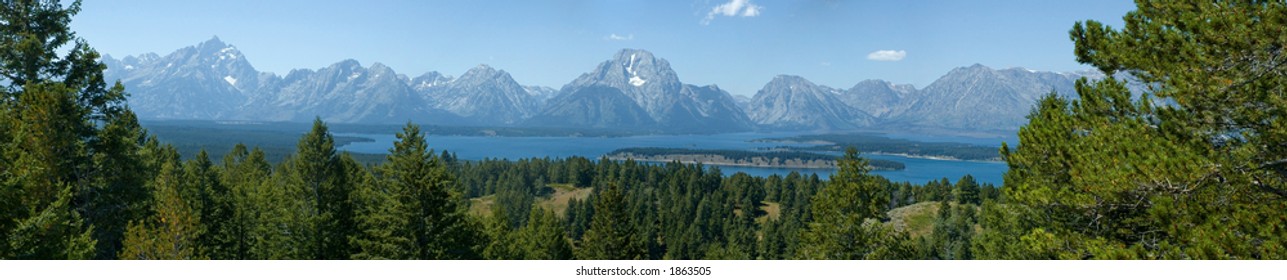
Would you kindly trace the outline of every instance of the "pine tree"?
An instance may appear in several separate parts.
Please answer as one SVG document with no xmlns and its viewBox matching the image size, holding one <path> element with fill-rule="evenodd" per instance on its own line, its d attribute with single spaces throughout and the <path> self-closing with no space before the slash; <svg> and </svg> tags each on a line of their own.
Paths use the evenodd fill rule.
<svg viewBox="0 0 1287 280">
<path fill-rule="evenodd" d="M 7 189 L 0 194 L 6 212 L 0 215 L 0 235 L 10 236 L 52 234 L 32 232 L 33 219 L 68 219 L 65 224 L 45 228 L 60 228 L 68 238 L 50 236 L 51 240 L 82 240 L 69 237 L 92 231 L 94 238 L 107 239 L 100 242 L 89 240 L 95 247 L 91 255 L 68 252 L 31 255 L 30 252 L 51 252 L 45 249 L 12 246 L 44 246 L 11 238 L 8 246 L 0 246 L 0 256 L 32 258 L 99 257 L 115 257 L 126 221 L 140 217 L 144 196 L 140 187 L 145 178 L 133 169 L 137 160 L 131 149 L 143 137 L 125 103 L 125 91 L 119 84 L 109 88 L 101 75 L 105 66 L 100 62 L 98 54 L 70 30 L 70 19 L 81 10 L 78 0 L 64 8 L 62 1 L 16 0 L 0 5 L 0 85 L 0 161 L 13 165 L 0 167 L 0 179 Z M 77 213 L 73 215 L 48 211 L 68 207 Z"/>
<path fill-rule="evenodd" d="M 980 192 L 980 187 L 973 177 L 967 174 L 957 181 L 953 189 L 956 202 L 960 204 L 972 204 L 977 205 L 981 203 Z"/>
<path fill-rule="evenodd" d="M 1015 204 L 1005 211 L 985 210 L 985 231 L 1000 231 L 1004 234 L 984 234 L 982 248 L 1006 248 L 998 244 L 1025 244 L 1029 252 L 1013 253 L 981 250 L 981 257 L 1136 258 L 1281 258 L 1287 255 L 1287 231 L 1281 219 L 1287 205 L 1287 143 L 1287 101 L 1280 96 L 1287 87 L 1287 57 L 1282 55 L 1287 44 L 1287 4 L 1280 1 L 1243 1 L 1204 3 L 1141 0 L 1124 18 L 1125 28 L 1115 29 L 1093 20 L 1076 24 L 1070 32 L 1078 62 L 1091 64 L 1110 77 L 1098 81 L 1078 80 L 1076 101 L 1052 96 L 1043 99 L 1019 133 L 1020 145 L 1014 149 L 1004 146 L 1001 153 L 1011 169 L 1006 175 L 1005 197 Z M 1149 87 L 1148 94 L 1133 95 L 1126 82 L 1134 80 Z M 1038 217 L 1017 227 L 990 221 L 1024 221 L 1027 217 L 1005 217 L 1025 213 Z"/>
<path fill-rule="evenodd" d="M 316 259 L 316 244 L 314 237 L 313 209 L 307 203 L 311 201 L 306 199 L 288 185 L 289 178 L 286 172 L 273 172 L 270 176 L 259 182 L 254 182 L 254 192 L 250 194 L 250 220 L 255 221 L 249 232 L 251 242 L 248 253 L 254 259 Z M 275 170 L 283 170 L 288 167 L 283 165 Z"/>
<path fill-rule="evenodd" d="M 78 251 L 84 244 L 69 244 L 63 242 L 82 242 L 81 236 L 89 236 L 92 231 L 83 219 L 77 206 L 80 194 L 85 194 L 83 181 L 75 175 L 85 171 L 86 146 L 73 130 L 63 129 L 81 122 L 72 90 L 60 84 L 41 84 L 26 87 L 15 106 L 15 117 L 6 118 L 6 126 L 12 129 L 12 138 L 3 152 L 9 161 L 3 176 L 8 185 L 15 186 L 17 191 L 8 203 L 12 203 L 19 212 L 13 213 L 14 223 L 6 225 L 5 232 L 9 239 L 6 258 L 64 259 L 69 258 L 91 258 L 94 254 L 83 254 Z"/>
<path fill-rule="evenodd" d="M 629 223 L 629 217 L 626 211 L 625 198 L 620 187 L 609 183 L 598 195 L 594 202 L 594 212 L 590 225 L 583 238 L 577 252 L 577 258 L 588 260 L 620 260 L 641 259 L 645 256 L 642 248 L 637 242 L 636 233 L 633 225 Z"/>
<path fill-rule="evenodd" d="M 120 249 L 124 233 L 129 222 L 145 217 L 151 208 L 151 199 L 149 190 L 145 186 L 147 181 L 155 176 L 156 170 L 147 170 L 144 162 L 142 149 L 147 137 L 146 133 L 137 122 L 137 118 L 132 112 L 124 111 L 119 118 L 115 118 L 105 125 L 91 144 L 98 152 L 93 155 L 93 165 L 99 167 L 93 185 L 84 196 L 88 197 L 86 209 L 86 220 L 92 221 L 95 228 L 94 237 L 98 242 L 96 258 L 113 258 Z M 118 83 L 118 91 L 123 90 Z"/>
<path fill-rule="evenodd" d="M 229 198 L 231 206 L 230 221 L 226 226 L 224 232 L 218 240 L 231 243 L 225 243 L 228 247 L 223 253 L 212 255 L 217 259 L 251 259 L 251 247 L 258 244 L 254 231 L 259 225 L 260 201 L 259 193 L 261 185 L 271 177 L 271 167 L 264 157 L 263 151 L 257 148 L 249 151 L 244 144 L 237 144 L 224 158 L 220 173 L 220 184 L 224 185 L 230 193 Z"/>
<path fill-rule="evenodd" d="M 523 259 L 525 252 L 520 248 L 522 240 L 519 239 L 518 230 L 511 228 L 507 216 L 505 207 L 494 206 L 491 214 L 484 218 L 484 222 L 485 234 L 489 242 L 484 248 L 482 254 L 483 258 L 495 260 L 510 260 Z"/>
<path fill-rule="evenodd" d="M 296 153 L 286 163 L 284 168 L 290 195 L 302 201 L 303 220 L 299 221 L 306 229 L 299 237 L 306 247 L 307 255 L 301 257 L 313 259 L 345 259 L 355 252 L 349 245 L 349 238 L 356 230 L 353 226 L 353 208 L 351 202 L 352 187 L 341 168 L 339 158 L 336 153 L 333 137 L 324 123 L 319 119 L 315 119 L 311 131 L 300 139 Z"/>
<path fill-rule="evenodd" d="M 352 259 L 413 259 L 415 255 L 413 235 L 410 231 L 409 209 L 396 197 L 396 193 L 385 184 L 374 177 L 368 172 L 362 171 L 360 175 L 355 174 L 358 167 L 351 164 L 345 164 L 354 181 L 356 189 L 354 194 L 355 220 L 358 232 L 349 240 L 358 252 L 353 255 Z"/>
<path fill-rule="evenodd" d="M 380 170 L 379 184 L 385 191 L 389 200 L 396 200 L 388 206 L 366 211 L 359 224 L 367 225 L 361 231 L 367 234 L 366 245 L 362 245 L 360 255 L 367 258 L 401 258 L 401 255 L 384 255 L 391 250 L 379 249 L 409 242 L 407 258 L 416 259 L 470 259 L 480 257 L 475 247 L 480 244 L 480 234 L 467 217 L 461 200 L 457 194 L 453 193 L 452 180 L 441 160 L 428 148 L 418 126 L 409 122 L 402 132 L 397 134 L 398 139 Z M 372 225 L 388 225 L 391 231 L 372 233 Z"/>
<path fill-rule="evenodd" d="M 183 184 L 183 192 L 188 200 L 191 207 L 200 216 L 202 233 L 199 239 L 202 250 L 201 254 L 217 259 L 230 259 L 236 256 L 235 244 L 236 240 L 233 231 L 234 196 L 227 186 L 220 181 L 220 176 L 203 148 L 194 159 L 189 161 L 184 165 Z"/>
<path fill-rule="evenodd" d="M 877 259 L 900 258 L 906 254 L 905 233 L 896 232 L 879 222 L 886 218 L 886 209 L 889 199 L 886 189 L 878 184 L 869 173 L 870 168 L 865 160 L 858 156 L 856 149 L 850 147 L 846 152 L 844 157 L 837 162 L 841 169 L 832 177 L 828 186 L 813 196 L 812 209 L 813 222 L 808 223 L 801 236 L 801 242 L 797 257 L 805 259 Z"/>
<path fill-rule="evenodd" d="M 567 237 L 565 228 L 562 221 L 552 212 L 539 208 L 534 208 L 529 212 L 528 223 L 517 233 L 517 238 L 522 244 L 523 259 L 532 260 L 565 260 L 572 259 L 573 255 L 570 241 Z"/>
<path fill-rule="evenodd" d="M 10 251 L 5 257 L 19 259 L 86 259 L 92 257 L 96 242 L 91 236 L 92 229 L 86 229 L 78 213 L 70 207 L 71 193 L 71 187 L 65 187 L 55 195 L 56 199 L 41 209 L 32 209 L 33 213 L 27 218 L 16 221 L 14 229 L 9 232 L 7 243 Z"/>
<path fill-rule="evenodd" d="M 184 197 L 182 188 L 185 180 L 182 167 L 177 159 L 177 152 L 171 152 L 175 155 L 166 160 L 153 184 L 154 202 L 154 216 L 144 221 L 131 222 L 128 226 L 120 255 L 121 259 L 165 260 L 192 259 L 205 259 L 200 240 L 204 233 L 200 213 L 193 207 L 192 199 Z"/>
</svg>

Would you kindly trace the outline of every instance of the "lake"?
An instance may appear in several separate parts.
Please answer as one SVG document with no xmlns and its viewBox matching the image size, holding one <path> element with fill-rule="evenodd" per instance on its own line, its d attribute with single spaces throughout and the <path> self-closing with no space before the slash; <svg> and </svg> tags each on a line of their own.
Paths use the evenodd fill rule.
<svg viewBox="0 0 1287 280">
<path fill-rule="evenodd" d="M 525 158 L 558 158 L 579 156 L 596 159 L 616 149 L 635 147 L 650 147 L 704 149 L 750 150 L 780 146 L 807 145 L 749 141 L 755 139 L 797 136 L 801 133 L 769 133 L 748 132 L 708 135 L 655 135 L 620 137 L 500 137 L 429 135 L 425 138 L 429 147 L 437 151 L 448 150 L 464 160 L 480 160 L 486 158 L 500 158 L 514 160 Z M 903 181 L 919 183 L 945 178 L 954 181 L 967 174 L 973 175 L 977 181 L 1001 185 L 1002 175 L 1008 167 L 1002 162 L 967 161 L 914 158 L 892 155 L 863 154 L 864 157 L 897 161 L 905 164 L 906 169 L 895 171 L 872 171 L 893 181 Z M 338 136 L 352 136 L 373 139 L 373 142 L 355 142 L 337 148 L 341 150 L 362 153 L 387 153 L 397 139 L 392 134 L 334 133 Z M 741 171 L 754 176 L 783 175 L 796 171 L 806 174 L 815 173 L 824 178 L 835 172 L 829 169 L 799 169 L 720 166 L 721 171 L 727 176 Z M 956 139 L 954 142 L 978 143 L 978 140 Z M 952 141 L 952 138 L 939 141 Z"/>
</svg>

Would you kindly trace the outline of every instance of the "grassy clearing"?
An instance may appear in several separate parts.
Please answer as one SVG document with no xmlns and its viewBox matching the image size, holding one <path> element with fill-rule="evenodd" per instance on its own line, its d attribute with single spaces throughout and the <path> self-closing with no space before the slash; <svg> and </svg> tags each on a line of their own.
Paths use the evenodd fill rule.
<svg viewBox="0 0 1287 280">
<path fill-rule="evenodd" d="M 764 211 L 765 215 L 756 218 L 756 222 L 762 224 L 766 222 L 770 219 L 776 219 L 780 218 L 781 214 L 781 206 L 779 203 L 767 201 L 762 201 L 760 206 L 760 210 Z"/>
<path fill-rule="evenodd" d="M 470 201 L 469 214 L 474 216 L 481 217 L 490 217 L 492 213 L 492 206 L 495 201 L 495 195 L 488 195 L 483 197 L 471 198 Z"/>
<path fill-rule="evenodd" d="M 548 184 L 547 186 L 554 190 L 550 194 L 536 198 L 536 206 L 547 210 L 551 210 L 558 215 L 562 215 L 565 211 L 570 200 L 574 198 L 584 201 L 589 196 L 593 190 L 592 188 L 576 188 L 570 184 Z M 492 213 L 492 207 L 495 202 L 494 194 L 470 199 L 469 214 L 480 217 L 489 217 Z"/>
<path fill-rule="evenodd" d="M 562 215 L 565 211 L 568 205 L 569 201 L 573 198 L 584 201 L 592 192 L 594 188 L 575 188 L 568 184 L 550 184 L 551 187 L 555 189 L 554 193 L 546 197 L 538 198 L 536 202 L 537 206 L 552 211 L 557 214 Z"/>
<path fill-rule="evenodd" d="M 926 236 L 932 233 L 935 220 L 937 219 L 940 202 L 934 201 L 923 202 L 893 209 L 888 212 L 890 219 L 889 223 L 897 230 L 905 231 L 912 237 Z"/>
</svg>

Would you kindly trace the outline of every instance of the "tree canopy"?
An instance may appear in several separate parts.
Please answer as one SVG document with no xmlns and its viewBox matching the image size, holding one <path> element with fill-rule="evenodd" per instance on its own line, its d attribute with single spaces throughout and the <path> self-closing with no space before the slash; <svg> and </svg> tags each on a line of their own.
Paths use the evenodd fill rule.
<svg viewBox="0 0 1287 280">
<path fill-rule="evenodd" d="M 1016 219 L 996 217 L 992 221 L 1029 221 L 1021 225 L 1000 225 L 988 228 L 1008 230 L 1006 242 L 1031 244 L 1032 255 L 998 251 L 986 252 L 981 257 L 1226 259 L 1231 258 L 1282 258 L 1287 255 L 1283 214 L 1287 207 L 1287 120 L 1283 119 L 1287 104 L 1284 47 L 1287 41 L 1287 4 L 1280 1 L 1232 1 L 1198 2 L 1137 0 L 1138 9 L 1125 15 L 1123 29 L 1115 29 L 1095 21 L 1078 22 L 1070 32 L 1078 61 L 1095 66 L 1110 76 L 1097 82 L 1083 78 L 1076 83 L 1077 100 L 1050 96 L 1041 101 L 1019 133 L 1020 146 L 1001 150 L 1010 167 L 1003 190 L 1016 206 L 987 214 L 1036 216 Z M 1139 94 L 1130 92 L 1127 82 L 1143 83 L 1149 90 Z"/>
</svg>

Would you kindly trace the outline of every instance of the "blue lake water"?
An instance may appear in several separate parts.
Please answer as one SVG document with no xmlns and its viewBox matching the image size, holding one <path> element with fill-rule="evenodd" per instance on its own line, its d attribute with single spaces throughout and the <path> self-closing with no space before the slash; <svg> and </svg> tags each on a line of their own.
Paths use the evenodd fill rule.
<svg viewBox="0 0 1287 280">
<path fill-rule="evenodd" d="M 796 136 L 800 133 L 731 133 L 710 135 L 656 135 L 621 137 L 500 137 L 427 135 L 426 139 L 429 146 L 437 151 L 448 150 L 464 160 L 480 160 L 486 158 L 500 158 L 514 160 L 525 158 L 560 158 L 572 156 L 579 156 L 596 159 L 616 149 L 635 147 L 653 147 L 705 149 L 751 150 L 781 146 L 791 144 L 749 141 L 756 139 Z M 867 158 L 894 160 L 905 164 L 906 169 L 897 171 L 876 171 L 872 172 L 894 181 L 904 181 L 918 183 L 945 178 L 954 181 L 967 174 L 974 176 L 978 181 L 1000 185 L 1007 166 L 1002 162 L 992 162 L 924 159 L 889 155 L 863 154 Z M 387 153 L 397 139 L 392 134 L 372 134 L 336 133 L 337 136 L 355 136 L 376 140 L 372 142 L 355 142 L 339 147 L 340 150 L 364 153 Z M 805 169 L 720 166 L 721 171 L 727 176 L 741 171 L 754 176 L 767 176 L 773 174 L 785 175 L 795 171 L 807 174 L 815 173 L 824 178 L 835 172 L 829 169 Z"/>
</svg>

